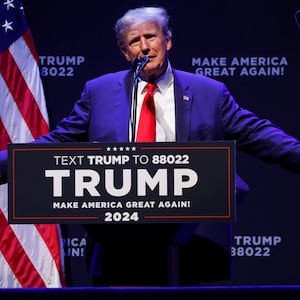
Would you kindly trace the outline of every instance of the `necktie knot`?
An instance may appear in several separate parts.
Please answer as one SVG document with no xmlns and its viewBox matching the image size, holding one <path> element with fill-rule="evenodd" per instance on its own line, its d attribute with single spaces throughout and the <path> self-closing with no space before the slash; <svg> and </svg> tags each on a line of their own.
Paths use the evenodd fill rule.
<svg viewBox="0 0 300 300">
<path fill-rule="evenodd" d="M 152 94 L 152 96 L 154 91 L 157 87 L 155 83 L 148 82 L 150 83 L 147 83 L 146 87 L 147 89 L 147 93 Z"/>
</svg>

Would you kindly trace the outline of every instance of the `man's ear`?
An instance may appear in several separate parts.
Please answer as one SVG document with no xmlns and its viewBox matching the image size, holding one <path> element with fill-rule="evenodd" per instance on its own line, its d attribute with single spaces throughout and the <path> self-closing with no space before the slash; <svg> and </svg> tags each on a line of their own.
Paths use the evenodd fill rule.
<svg viewBox="0 0 300 300">
<path fill-rule="evenodd" d="M 168 52 L 172 47 L 172 39 L 171 38 L 167 38 L 166 41 L 166 48 Z"/>
<path fill-rule="evenodd" d="M 121 50 L 122 54 L 123 54 L 127 61 L 131 62 L 130 56 L 126 50 Z"/>
</svg>

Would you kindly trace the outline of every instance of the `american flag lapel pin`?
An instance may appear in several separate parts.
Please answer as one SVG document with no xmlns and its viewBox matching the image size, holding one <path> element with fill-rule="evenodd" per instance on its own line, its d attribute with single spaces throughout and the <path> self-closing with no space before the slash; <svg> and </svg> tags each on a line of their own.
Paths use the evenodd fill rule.
<svg viewBox="0 0 300 300">
<path fill-rule="evenodd" d="M 189 101 L 190 100 L 189 96 L 185 95 L 183 95 L 183 100 L 185 101 Z"/>
</svg>

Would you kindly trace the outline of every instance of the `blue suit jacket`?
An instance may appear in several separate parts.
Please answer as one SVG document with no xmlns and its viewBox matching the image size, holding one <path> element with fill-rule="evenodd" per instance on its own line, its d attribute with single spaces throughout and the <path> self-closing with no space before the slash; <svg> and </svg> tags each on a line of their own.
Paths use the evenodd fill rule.
<svg viewBox="0 0 300 300">
<path fill-rule="evenodd" d="M 176 141 L 222 140 L 236 140 L 237 148 L 265 161 L 278 163 L 283 167 L 296 172 L 300 172 L 300 146 L 299 141 L 289 135 L 266 119 L 261 119 L 251 112 L 240 107 L 230 94 L 224 84 L 206 77 L 181 71 L 174 70 L 176 129 Z M 132 85 L 132 71 L 127 70 L 101 76 L 86 83 L 80 99 L 75 103 L 74 108 L 70 115 L 59 123 L 56 129 L 39 139 L 38 142 L 129 142 L 129 126 Z"/>
<path fill-rule="evenodd" d="M 269 162 L 275 162 L 292 171 L 300 172 L 300 146 L 299 141 L 289 135 L 267 120 L 258 118 L 254 113 L 240 107 L 230 94 L 224 84 L 209 78 L 200 75 L 174 70 L 176 129 L 176 141 L 213 140 L 236 140 L 237 149 L 245 151 L 254 156 Z M 54 130 L 35 141 L 40 143 L 45 142 L 129 142 L 129 125 L 132 87 L 132 70 L 127 70 L 101 76 L 86 83 L 80 99 L 75 104 L 71 114 L 60 122 Z M 2 178 L 6 178 L 6 152 L 0 152 L 0 171 Z"/>
</svg>

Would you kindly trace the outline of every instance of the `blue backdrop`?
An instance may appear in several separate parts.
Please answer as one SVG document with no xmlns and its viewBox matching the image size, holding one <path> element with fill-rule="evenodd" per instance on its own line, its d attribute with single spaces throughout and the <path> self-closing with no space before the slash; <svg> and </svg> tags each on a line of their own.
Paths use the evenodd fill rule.
<svg viewBox="0 0 300 300">
<path fill-rule="evenodd" d="M 113 28 L 115 22 L 127 9 L 143 5 L 161 5 L 167 8 L 172 18 L 171 23 L 173 30 L 173 48 L 170 55 L 174 67 L 199 74 L 204 74 L 226 83 L 232 94 L 241 105 L 255 112 L 260 116 L 268 118 L 292 135 L 300 138 L 299 120 L 300 100 L 299 94 L 300 46 L 300 2 L 294 1 L 254 0 L 250 2 L 209 0 L 205 1 L 180 0 L 166 1 L 146 1 L 120 0 L 75 2 L 71 0 L 23 0 L 24 9 L 31 27 L 40 58 L 42 79 L 43 79 L 52 127 L 63 117 L 69 113 L 74 103 L 79 97 L 85 81 L 97 76 L 129 67 L 118 49 Z M 237 153 L 237 170 L 250 186 L 251 190 L 244 202 L 238 207 L 237 221 L 233 226 L 233 243 L 232 247 L 233 275 L 231 281 L 210 283 L 214 285 L 247 285 L 300 284 L 300 240 L 298 232 L 299 204 L 299 176 L 283 170 L 279 167 L 261 162 L 243 153 Z M 90 285 L 90 279 L 85 267 L 85 234 L 81 226 L 63 226 L 65 245 L 67 279 L 70 286 L 81 286 Z"/>
</svg>

